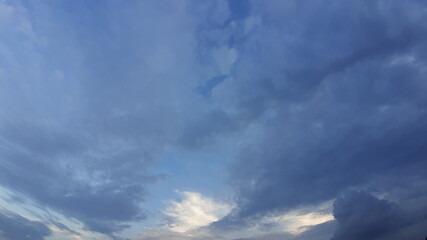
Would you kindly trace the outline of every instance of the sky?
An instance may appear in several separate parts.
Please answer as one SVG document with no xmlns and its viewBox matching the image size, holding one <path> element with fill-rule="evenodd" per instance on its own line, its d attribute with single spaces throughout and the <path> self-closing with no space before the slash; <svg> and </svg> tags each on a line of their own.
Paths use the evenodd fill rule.
<svg viewBox="0 0 427 240">
<path fill-rule="evenodd" d="M 346 1 L 332 0 L 217 0 L 160 0 L 0 0 L 0 240 L 297 240 L 375 240 L 424 239 L 427 235 L 427 17 L 427 1 L 375 0 Z"/>
</svg>

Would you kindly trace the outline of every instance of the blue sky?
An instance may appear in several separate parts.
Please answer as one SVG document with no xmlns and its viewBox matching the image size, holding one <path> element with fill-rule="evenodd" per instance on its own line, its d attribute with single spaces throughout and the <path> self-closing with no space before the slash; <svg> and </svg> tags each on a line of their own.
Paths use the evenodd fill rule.
<svg viewBox="0 0 427 240">
<path fill-rule="evenodd" d="M 284 1 L 222 0 L 142 1 L 96 0 L 84 1 L 0 0 L 0 239 L 61 240 L 83 239 L 178 240 L 280 240 L 425 239 L 427 226 L 427 79 L 427 4 L 423 1 L 376 1 L 294 0 Z"/>
</svg>

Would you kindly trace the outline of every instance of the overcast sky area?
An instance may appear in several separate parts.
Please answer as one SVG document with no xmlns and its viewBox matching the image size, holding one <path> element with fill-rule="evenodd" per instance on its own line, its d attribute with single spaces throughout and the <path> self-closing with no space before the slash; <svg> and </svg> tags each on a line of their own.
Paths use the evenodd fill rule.
<svg viewBox="0 0 427 240">
<path fill-rule="evenodd" d="M 0 0 L 0 240 L 378 240 L 425 239 L 427 234 L 427 0 L 306 0 L 175 0 Z"/>
</svg>

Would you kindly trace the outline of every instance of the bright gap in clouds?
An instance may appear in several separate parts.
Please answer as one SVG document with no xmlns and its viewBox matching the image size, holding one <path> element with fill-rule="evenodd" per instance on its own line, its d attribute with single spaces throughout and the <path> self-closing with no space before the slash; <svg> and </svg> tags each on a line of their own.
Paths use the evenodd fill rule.
<svg viewBox="0 0 427 240">
<path fill-rule="evenodd" d="M 193 192 L 183 192 L 177 191 L 181 198 L 178 200 L 170 200 L 166 202 L 167 206 L 163 211 L 167 218 L 167 226 L 172 231 L 182 233 L 202 227 L 207 226 L 213 222 L 217 221 L 228 214 L 231 210 L 233 206 L 232 204 L 218 201 L 203 196 L 199 193 Z"/>
<path fill-rule="evenodd" d="M 279 232 L 283 231 L 296 235 L 304 232 L 308 230 L 312 227 L 326 222 L 334 220 L 332 213 L 332 207 L 333 201 L 328 201 L 317 206 L 307 209 L 299 209 L 288 212 L 282 215 L 271 217 L 266 219 L 266 224 L 278 225 L 277 230 Z"/>
<path fill-rule="evenodd" d="M 199 193 L 195 192 L 185 192 L 177 191 L 179 198 L 175 200 L 169 200 L 165 202 L 166 206 L 162 212 L 166 217 L 165 224 L 161 229 L 173 232 L 185 234 L 192 236 L 203 233 L 205 237 L 209 236 L 203 228 L 209 226 L 210 224 L 219 220 L 231 212 L 231 210 L 235 207 L 235 203 L 222 201 L 206 197 Z M 293 235 L 299 234 L 308 230 L 313 226 L 333 220 L 332 211 L 332 201 L 328 201 L 319 205 L 295 210 L 276 216 L 269 216 L 260 220 L 259 224 L 246 229 L 240 229 L 238 235 L 241 236 L 253 234 L 261 234 L 269 231 L 289 233 Z M 267 230 L 265 226 L 270 226 Z M 234 235 L 237 233 L 228 233 Z"/>
</svg>

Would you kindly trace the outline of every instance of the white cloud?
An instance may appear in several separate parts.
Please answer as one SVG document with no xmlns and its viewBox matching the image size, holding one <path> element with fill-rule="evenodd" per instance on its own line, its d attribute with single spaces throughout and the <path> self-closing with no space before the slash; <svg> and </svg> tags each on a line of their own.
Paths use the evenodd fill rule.
<svg viewBox="0 0 427 240">
<path fill-rule="evenodd" d="M 267 220 L 268 221 L 276 222 L 284 232 L 287 232 L 293 234 L 299 234 L 307 230 L 312 226 L 320 224 L 333 220 L 334 218 L 332 214 L 333 204 L 333 200 L 322 203 L 316 206 L 306 208 L 298 209 L 291 211 L 279 216 L 273 217 Z"/>
<path fill-rule="evenodd" d="M 226 75 L 230 74 L 231 68 L 237 59 L 238 55 L 238 51 L 236 49 L 232 48 L 228 48 L 224 46 L 220 46 L 222 47 L 217 48 L 212 51 L 213 58 L 214 58 L 218 66 L 220 74 L 222 75 Z"/>
<path fill-rule="evenodd" d="M 146 227 L 136 236 L 131 239 L 158 240 L 168 239 L 175 240 L 182 240 L 186 239 L 197 240 L 211 240 L 247 238 L 251 239 L 255 236 L 266 236 L 264 234 L 275 233 L 283 239 L 292 239 L 297 238 L 314 226 L 333 220 L 332 211 L 332 207 L 333 201 L 328 201 L 318 205 L 301 208 L 281 214 L 272 216 L 268 216 L 259 221 L 256 225 L 236 231 L 224 232 L 220 232 L 210 231 L 209 228 L 204 228 L 213 222 L 219 220 L 230 212 L 234 204 L 216 200 L 206 197 L 199 193 L 195 192 L 178 192 L 182 198 L 178 200 L 171 200 L 167 201 L 167 206 L 163 212 L 169 219 L 166 225 L 159 227 Z"/>
<path fill-rule="evenodd" d="M 164 211 L 164 213 L 169 219 L 168 225 L 171 231 L 181 233 L 196 229 L 200 227 L 206 226 L 215 221 L 220 219 L 230 212 L 232 205 L 224 202 L 220 202 L 203 196 L 199 193 L 195 192 L 178 192 L 182 198 L 181 200 L 172 200 L 167 202 L 168 205 Z"/>
<path fill-rule="evenodd" d="M 158 240 L 168 239 L 173 240 L 212 240 L 229 239 L 220 236 L 216 236 L 206 228 L 202 228 L 207 226 L 213 222 L 218 220 L 228 214 L 233 207 L 233 204 L 220 201 L 209 198 L 197 192 L 185 192 L 177 191 L 181 198 L 177 200 L 170 200 L 166 201 L 167 207 L 163 210 L 163 214 L 168 218 L 167 224 L 160 227 L 147 227 L 143 229 L 141 233 L 131 239 Z"/>
<path fill-rule="evenodd" d="M 229 235 L 230 239 L 242 238 L 255 239 L 254 236 L 260 237 L 260 239 L 264 239 L 266 234 L 274 233 L 279 235 L 281 239 L 294 239 L 310 229 L 314 226 L 333 220 L 334 218 L 332 214 L 333 206 L 333 200 L 329 200 L 318 205 L 304 207 L 280 214 L 266 216 L 250 227 L 245 229 L 240 229 L 236 232 L 230 232 Z"/>
</svg>

